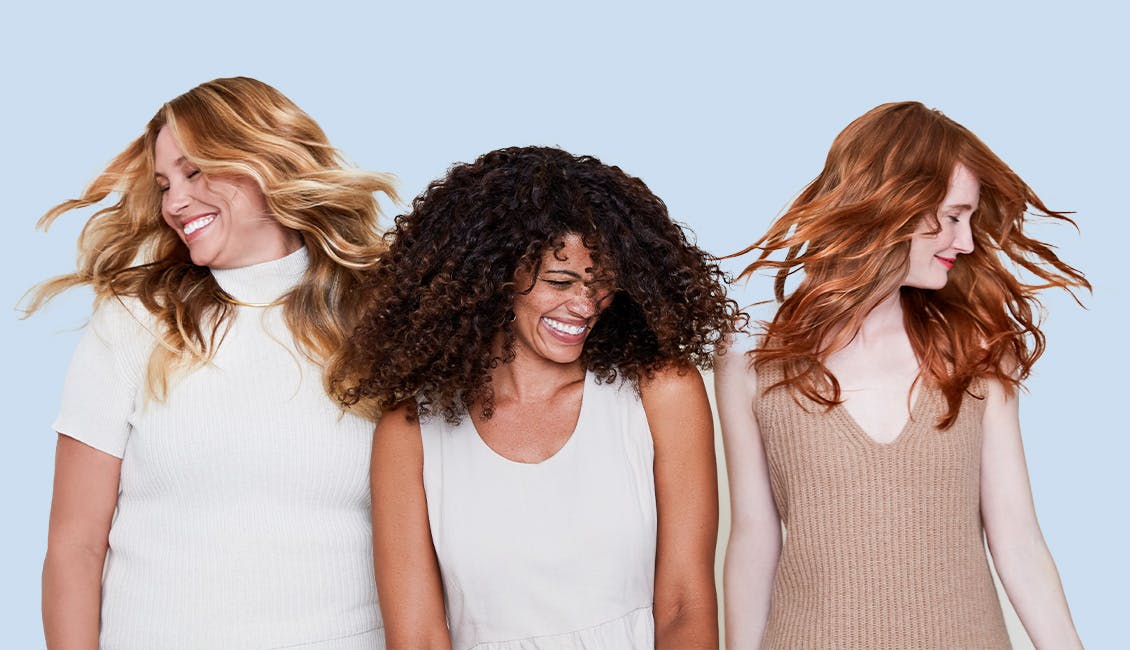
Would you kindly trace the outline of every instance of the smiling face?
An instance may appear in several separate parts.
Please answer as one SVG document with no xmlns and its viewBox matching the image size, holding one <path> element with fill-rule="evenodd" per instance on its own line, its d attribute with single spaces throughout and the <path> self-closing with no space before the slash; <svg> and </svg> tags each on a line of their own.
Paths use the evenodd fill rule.
<svg viewBox="0 0 1130 650">
<path fill-rule="evenodd" d="M 271 216 L 264 195 L 254 181 L 245 177 L 204 177 L 203 173 L 188 161 L 170 129 L 164 126 L 158 133 L 154 149 L 155 180 L 162 193 L 161 206 L 163 218 L 187 245 L 194 264 L 220 269 L 241 267 L 280 258 L 298 249 L 302 240 L 296 232 L 285 228 Z"/>
<path fill-rule="evenodd" d="M 967 167 L 960 163 L 955 166 L 949 182 L 947 193 L 936 213 L 939 232 L 933 233 L 935 226 L 934 218 L 926 217 L 921 220 L 912 238 L 908 260 L 907 275 L 902 285 L 924 289 L 940 289 L 946 285 L 949 271 L 958 261 L 958 255 L 972 253 L 974 246 L 971 225 L 971 219 L 979 201 L 980 182 Z"/>
<path fill-rule="evenodd" d="M 515 281 L 520 291 L 532 286 L 529 292 L 515 295 L 512 309 L 514 314 L 513 326 L 516 337 L 516 353 L 521 356 L 527 355 L 563 364 L 575 362 L 580 356 L 585 340 L 603 310 L 611 302 L 612 288 L 593 283 L 594 273 L 591 251 L 585 247 L 580 236 L 571 233 L 563 238 L 564 247 L 555 253 L 552 249 L 543 253 L 537 276 L 533 277 L 531 271 L 519 270 L 515 275 Z"/>
</svg>

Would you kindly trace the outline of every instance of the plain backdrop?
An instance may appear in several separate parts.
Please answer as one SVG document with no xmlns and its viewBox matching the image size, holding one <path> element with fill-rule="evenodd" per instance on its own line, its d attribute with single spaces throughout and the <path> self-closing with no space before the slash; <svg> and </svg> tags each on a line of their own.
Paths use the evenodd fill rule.
<svg viewBox="0 0 1130 650">
<path fill-rule="evenodd" d="M 1046 296 L 1048 347 L 1022 401 L 1024 436 L 1040 522 L 1060 570 L 1081 636 L 1090 648 L 1124 647 L 1128 573 L 1125 555 L 1130 446 L 1125 418 L 1127 227 L 1124 199 L 1128 166 L 1126 14 L 1108 2 L 678 3 L 343 3 L 327 0 L 311 3 L 21 3 L 6 8 L 0 34 L 3 222 L 11 238 L 4 248 L 0 291 L 5 411 L 13 417 L 0 470 L 3 501 L 1 647 L 40 648 L 39 575 L 46 537 L 55 437 L 51 429 L 66 366 L 90 307 L 90 292 L 75 289 L 24 322 L 13 307 L 34 282 L 74 268 L 75 237 L 88 213 L 66 215 L 48 235 L 33 230 L 35 220 L 53 204 L 75 195 L 134 137 L 163 102 L 210 78 L 246 74 L 273 84 L 307 110 L 358 166 L 397 174 L 404 197 L 411 198 L 450 164 L 505 145 L 546 144 L 595 155 L 644 179 L 708 250 L 721 256 L 749 244 L 820 169 L 830 141 L 850 120 L 881 102 L 913 98 L 940 109 L 978 134 L 1056 209 L 1075 211 L 1081 232 L 1061 225 L 1034 229 L 1091 278 L 1096 290 L 1081 309 L 1062 293 Z M 733 293 L 744 304 L 769 297 L 770 281 L 759 277 Z"/>
</svg>

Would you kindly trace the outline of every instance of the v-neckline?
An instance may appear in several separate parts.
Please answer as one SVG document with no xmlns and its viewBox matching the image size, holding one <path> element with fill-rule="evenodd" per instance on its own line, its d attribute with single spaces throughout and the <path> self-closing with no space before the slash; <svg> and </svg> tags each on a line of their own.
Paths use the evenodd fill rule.
<svg viewBox="0 0 1130 650">
<path fill-rule="evenodd" d="M 928 394 L 931 389 L 923 383 L 918 383 L 915 387 L 916 393 L 907 418 L 896 436 L 888 442 L 881 442 L 871 435 L 861 426 L 842 401 L 832 407 L 833 411 L 840 412 L 851 430 L 856 436 L 862 438 L 864 442 L 871 446 L 879 448 L 889 448 L 894 447 L 901 443 L 911 432 L 912 427 L 921 421 L 921 411 L 928 400 Z"/>
</svg>

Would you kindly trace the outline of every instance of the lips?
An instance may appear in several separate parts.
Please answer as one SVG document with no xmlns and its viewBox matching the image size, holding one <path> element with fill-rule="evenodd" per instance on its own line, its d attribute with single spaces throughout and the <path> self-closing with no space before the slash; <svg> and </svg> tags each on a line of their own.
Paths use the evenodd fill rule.
<svg viewBox="0 0 1130 650">
<path fill-rule="evenodd" d="M 182 223 L 182 228 L 186 241 L 190 241 L 202 231 L 215 221 L 217 215 L 214 213 L 207 213 L 195 216 L 183 222 Z"/>
<path fill-rule="evenodd" d="M 951 269 L 954 265 L 956 258 L 948 258 L 937 255 L 933 256 L 942 264 L 948 269 Z"/>
<path fill-rule="evenodd" d="M 583 342 L 587 335 L 588 327 L 586 323 L 569 323 L 548 317 L 541 317 L 541 323 L 550 334 L 555 338 L 566 344 L 574 345 Z"/>
</svg>

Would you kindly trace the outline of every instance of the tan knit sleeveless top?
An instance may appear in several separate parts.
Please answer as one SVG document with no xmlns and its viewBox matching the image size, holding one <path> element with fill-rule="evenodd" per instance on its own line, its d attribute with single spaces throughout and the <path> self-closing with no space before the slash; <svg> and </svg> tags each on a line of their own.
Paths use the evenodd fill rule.
<svg viewBox="0 0 1130 650">
<path fill-rule="evenodd" d="M 864 648 L 876 650 L 916 648 L 1010 648 L 1010 644 L 986 556 L 979 502 L 983 400 L 966 394 L 955 425 L 943 432 L 935 426 L 947 406 L 939 389 L 922 384 L 910 418 L 897 439 L 888 444 L 877 443 L 861 429 L 842 406 L 826 408 L 784 388 L 764 392 L 782 377 L 779 369 L 765 365 L 758 369 L 759 399 L 756 413 L 767 457 L 773 496 L 787 531 L 775 579 L 763 648 Z"/>
</svg>

